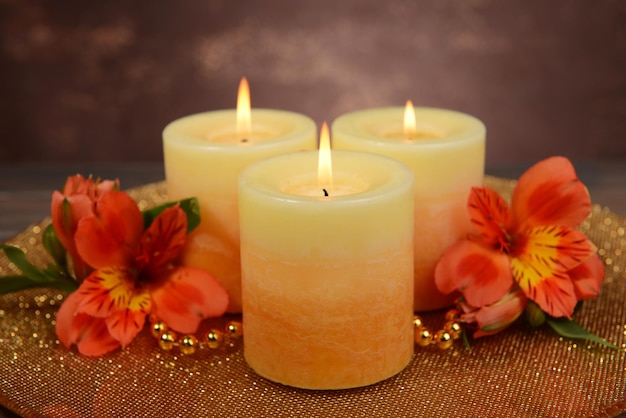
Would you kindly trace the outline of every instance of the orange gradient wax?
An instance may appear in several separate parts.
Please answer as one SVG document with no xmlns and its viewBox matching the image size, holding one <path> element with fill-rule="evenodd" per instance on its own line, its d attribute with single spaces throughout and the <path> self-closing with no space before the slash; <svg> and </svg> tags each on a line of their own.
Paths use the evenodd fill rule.
<svg viewBox="0 0 626 418">
<path fill-rule="evenodd" d="M 384 157 L 358 152 L 333 152 L 334 189 L 342 192 L 325 196 L 320 189 L 317 197 L 310 192 L 319 187 L 315 177 L 317 152 L 304 152 L 276 157 L 251 165 L 241 175 L 239 200 L 240 210 L 244 337 L 244 355 L 249 365 L 259 374 L 276 382 L 305 389 L 341 389 L 369 385 L 393 376 L 407 365 L 413 355 L 413 218 L 412 173 L 402 164 Z"/>
</svg>

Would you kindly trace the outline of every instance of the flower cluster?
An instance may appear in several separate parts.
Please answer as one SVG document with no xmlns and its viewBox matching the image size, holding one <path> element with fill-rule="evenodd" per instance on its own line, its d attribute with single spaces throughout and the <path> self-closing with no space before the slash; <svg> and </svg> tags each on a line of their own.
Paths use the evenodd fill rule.
<svg viewBox="0 0 626 418">
<path fill-rule="evenodd" d="M 228 294 L 208 271 L 180 265 L 178 260 L 188 233 L 200 222 L 197 199 L 188 199 L 163 205 L 141 212 L 132 197 L 121 191 L 117 180 L 100 181 L 76 175 L 68 178 L 62 190 L 52 193 L 51 223 L 43 233 L 43 246 L 56 262 L 41 270 L 30 264 L 20 249 L 7 245 L 0 245 L 10 259 L 24 274 L 4 278 L 0 283 L 0 294 L 33 287 L 51 287 L 72 291 L 58 311 L 56 321 L 57 337 L 67 347 L 76 346 L 81 354 L 98 356 L 129 344 L 142 329 L 149 315 L 164 321 L 170 329 L 186 334 L 195 332 L 203 318 L 222 316 L 228 305 Z M 604 277 L 604 265 L 596 253 L 595 247 L 577 227 L 590 215 L 591 203 L 586 188 L 579 180 L 571 163 L 564 157 L 552 157 L 536 164 L 521 176 L 513 192 L 510 205 L 489 187 L 473 187 L 468 200 L 468 210 L 475 232 L 450 247 L 440 259 L 435 271 L 435 283 L 443 294 L 456 293 L 461 323 L 474 330 L 473 337 L 492 335 L 505 329 L 524 314 L 534 326 L 546 322 L 562 336 L 586 339 L 617 348 L 583 329 L 570 319 L 580 301 L 597 296 Z"/>
<path fill-rule="evenodd" d="M 604 277 L 604 266 L 593 245 L 577 227 L 590 215 L 591 202 L 584 184 L 579 180 L 571 163 L 564 157 L 552 157 L 537 163 L 521 176 L 512 194 L 510 207 L 494 190 L 487 187 L 472 188 L 468 202 L 469 215 L 476 232 L 449 248 L 437 265 L 435 279 L 439 290 L 446 295 L 457 291 L 460 295 L 458 302 L 464 323 L 475 328 L 474 338 L 501 332 L 525 312 L 536 326 L 545 319 L 570 319 L 579 301 L 597 296 Z"/>
<path fill-rule="evenodd" d="M 188 217 L 197 217 L 193 204 L 188 201 L 164 205 L 142 214 L 136 203 L 127 193 L 120 191 L 118 181 L 98 181 L 78 175 L 68 178 L 63 190 L 54 192 L 51 205 L 52 229 L 45 234 L 44 245 L 61 268 L 51 273 L 50 269 L 40 272 L 40 278 L 49 278 L 43 283 L 53 285 L 57 279 L 73 278 L 79 287 L 67 297 L 57 313 L 56 330 L 59 340 L 66 346 L 76 345 L 81 354 L 98 356 L 129 344 L 143 327 L 147 316 L 152 314 L 164 321 L 174 330 L 184 333 L 196 332 L 202 318 L 223 316 L 228 303 L 227 293 L 207 270 L 178 266 L 177 258 L 183 247 L 189 228 Z M 26 272 L 37 273 L 33 267 L 21 263 Z"/>
</svg>

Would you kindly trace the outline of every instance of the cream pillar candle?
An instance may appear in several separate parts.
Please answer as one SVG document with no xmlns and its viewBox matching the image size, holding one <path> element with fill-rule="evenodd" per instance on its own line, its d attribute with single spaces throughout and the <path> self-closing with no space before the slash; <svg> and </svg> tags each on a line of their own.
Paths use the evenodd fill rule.
<svg viewBox="0 0 626 418">
<path fill-rule="evenodd" d="M 222 110 L 191 115 L 172 122 L 163 131 L 164 160 L 168 196 L 171 200 L 196 196 L 199 200 L 201 213 L 201 225 L 191 233 L 183 252 L 183 264 L 203 268 L 211 272 L 230 294 L 229 312 L 241 312 L 241 282 L 237 194 L 238 190 L 238 177 L 241 170 L 252 162 L 278 154 L 317 148 L 317 128 L 315 122 L 304 115 L 283 111 L 264 109 L 251 109 L 251 130 L 244 135 L 236 131 L 236 110 Z"/>
<path fill-rule="evenodd" d="M 310 389 L 340 389 L 368 385 L 385 379 L 401 371 L 409 362 L 413 354 L 412 301 L 413 274 L 412 227 L 413 222 L 412 173 L 403 165 L 393 160 L 371 154 L 345 151 L 333 153 L 333 186 L 318 185 L 316 151 L 283 155 L 256 163 L 243 171 L 240 180 L 240 210 L 243 298 L 244 354 L 249 365 L 259 374 L 273 381 L 292 386 Z"/>
<path fill-rule="evenodd" d="M 406 108 L 396 107 L 361 110 L 340 116 L 332 124 L 333 148 L 367 151 L 391 157 L 406 164 L 414 173 L 415 219 L 414 235 L 415 265 L 414 307 L 416 311 L 433 310 L 451 305 L 455 296 L 443 296 L 437 291 L 434 281 L 434 268 L 439 258 L 448 247 L 471 231 L 467 210 L 467 199 L 472 186 L 481 185 L 483 181 L 486 129 L 481 121 L 469 115 L 453 111 L 433 108 L 415 108 L 415 125 L 406 132 L 403 125 L 403 113 L 407 110 L 413 110 L 412 105 Z M 408 111 L 407 117 L 409 121 L 413 115 Z"/>
</svg>

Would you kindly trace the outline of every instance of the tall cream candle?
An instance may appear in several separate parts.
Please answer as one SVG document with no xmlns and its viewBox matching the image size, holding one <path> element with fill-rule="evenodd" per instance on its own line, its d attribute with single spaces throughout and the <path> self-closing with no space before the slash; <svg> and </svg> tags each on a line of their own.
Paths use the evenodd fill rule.
<svg viewBox="0 0 626 418">
<path fill-rule="evenodd" d="M 163 131 L 164 161 L 168 196 L 171 200 L 196 196 L 199 200 L 201 213 L 201 224 L 189 237 L 183 252 L 183 264 L 203 268 L 212 273 L 228 292 L 230 300 L 228 312 L 241 312 L 241 278 L 239 244 L 238 206 L 237 199 L 239 172 L 249 164 L 271 156 L 294 151 L 315 149 L 317 144 L 317 128 L 314 121 L 304 115 L 284 111 L 265 109 L 252 109 L 250 127 L 246 133 L 236 132 L 236 113 L 234 109 L 208 112 L 187 116 L 170 123 Z"/>
<path fill-rule="evenodd" d="M 434 282 L 434 268 L 439 258 L 448 247 L 471 231 L 467 210 L 467 199 L 472 186 L 482 185 L 483 180 L 486 130 L 484 124 L 473 116 L 453 111 L 433 108 L 415 108 L 414 125 L 405 131 L 404 112 L 413 110 L 412 106 L 404 108 L 396 107 L 368 109 L 345 114 L 335 120 L 332 125 L 333 148 L 338 149 L 366 151 L 390 157 L 406 164 L 414 173 L 415 220 L 414 229 L 415 268 L 414 307 L 416 311 L 433 310 L 451 305 L 455 295 L 445 296 L 439 293 Z M 409 112 L 406 118 L 410 121 L 413 115 Z"/>
<path fill-rule="evenodd" d="M 306 389 L 340 389 L 368 385 L 385 379 L 401 371 L 410 361 L 413 351 L 413 264 L 412 233 L 413 217 L 412 172 L 398 162 L 371 153 L 333 152 L 332 185 L 318 184 L 317 152 L 308 152 L 283 155 L 256 163 L 243 170 L 240 181 L 240 212 L 243 285 L 244 355 L 250 366 L 259 374 L 275 382 Z"/>
</svg>

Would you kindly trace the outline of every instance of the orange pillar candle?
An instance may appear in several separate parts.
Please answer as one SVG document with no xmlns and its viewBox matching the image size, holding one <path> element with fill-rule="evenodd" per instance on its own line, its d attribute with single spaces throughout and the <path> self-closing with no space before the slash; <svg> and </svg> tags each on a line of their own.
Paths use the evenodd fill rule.
<svg viewBox="0 0 626 418">
<path fill-rule="evenodd" d="M 467 210 L 467 200 L 470 188 L 483 184 L 486 129 L 481 121 L 470 115 L 448 110 L 429 108 L 414 108 L 409 101 L 405 108 L 399 107 L 368 109 L 345 114 L 336 119 L 332 125 L 333 149 L 359 150 L 375 153 L 393 158 L 406 164 L 414 173 L 415 223 L 414 237 L 415 259 L 414 307 L 416 311 L 428 311 L 452 305 L 455 295 L 445 296 L 439 293 L 434 282 L 434 267 L 443 253 L 448 247 L 471 231 Z"/>
<path fill-rule="evenodd" d="M 318 184 L 318 153 L 312 151 L 278 156 L 253 164 L 243 171 L 240 180 L 240 213 L 243 297 L 244 355 L 247 362 L 257 373 L 275 382 L 306 389 L 342 389 L 368 385 L 385 379 L 401 371 L 410 361 L 413 351 L 413 272 L 412 227 L 413 221 L 412 174 L 405 166 L 393 160 L 372 154 L 353 152 L 333 152 L 332 182 L 324 179 Z"/>
<path fill-rule="evenodd" d="M 317 145 L 317 127 L 313 120 L 303 115 L 291 112 L 266 109 L 250 109 L 249 96 L 240 94 L 237 110 L 222 110 L 190 115 L 172 122 L 163 130 L 164 161 L 168 198 L 172 200 L 193 197 L 198 197 L 201 214 L 201 225 L 189 235 L 182 257 L 182 264 L 203 268 L 212 273 L 229 293 L 229 312 L 241 312 L 241 278 L 239 244 L 238 205 L 237 200 L 239 172 L 249 164 L 274 155 L 302 150 L 314 150 Z M 246 91 L 247 83 L 242 83 L 242 91 Z"/>
</svg>

